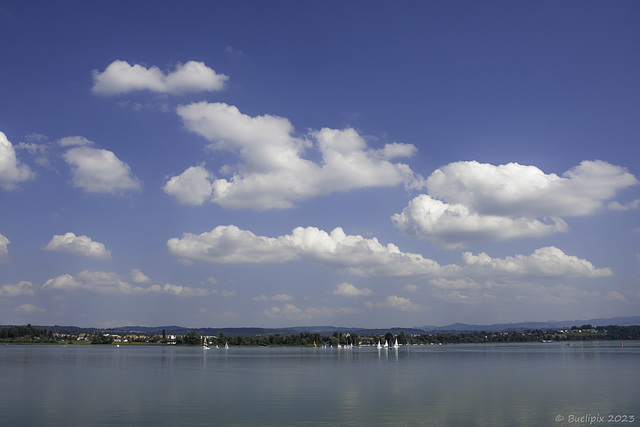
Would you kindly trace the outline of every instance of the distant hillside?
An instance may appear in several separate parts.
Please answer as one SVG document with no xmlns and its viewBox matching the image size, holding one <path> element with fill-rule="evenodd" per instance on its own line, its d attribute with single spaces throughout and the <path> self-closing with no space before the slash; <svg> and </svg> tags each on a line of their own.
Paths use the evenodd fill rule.
<svg viewBox="0 0 640 427">
<path fill-rule="evenodd" d="M 488 332 L 515 331 L 529 329 L 567 329 L 573 326 L 579 327 L 583 325 L 601 326 L 616 325 L 621 326 L 640 325 L 640 316 L 630 316 L 626 317 L 602 318 L 583 320 L 575 320 L 536 322 L 524 322 L 483 325 L 456 323 L 444 326 L 436 326 L 426 325 L 421 327 L 405 328 L 398 327 L 384 328 L 363 328 L 324 326 L 303 326 L 280 328 L 241 327 L 237 328 L 187 328 L 175 325 L 150 327 L 144 326 L 127 326 L 116 328 L 103 328 L 68 326 L 44 326 L 34 325 L 34 327 L 51 331 L 57 333 L 73 334 L 86 333 L 94 334 L 102 331 L 116 334 L 121 333 L 162 334 L 163 330 L 168 334 L 183 335 L 190 331 L 194 331 L 202 335 L 211 336 L 216 336 L 222 333 L 228 336 L 261 336 L 278 334 L 284 336 L 295 335 L 303 333 L 319 334 L 323 336 L 332 336 L 335 332 L 346 333 L 354 333 L 361 336 L 370 335 L 383 335 L 389 332 L 396 335 L 402 332 L 407 335 L 421 335 L 429 333 L 446 332 L 465 332 L 484 331 Z M 0 325 L 0 327 L 9 327 L 15 325 Z"/>
<path fill-rule="evenodd" d="M 402 332 L 408 335 L 419 335 L 431 332 L 498 331 L 508 331 L 530 329 L 561 329 L 588 324 L 595 326 L 617 325 L 619 326 L 640 325 L 640 316 L 632 316 L 628 317 L 604 318 L 597 319 L 536 322 L 526 322 L 484 325 L 456 323 L 444 326 L 432 326 L 426 325 L 422 327 L 406 328 L 397 327 L 385 328 L 366 328 L 323 326 L 298 326 L 283 328 L 261 328 L 257 327 L 221 328 L 186 328 L 178 326 L 164 326 L 152 327 L 132 326 L 110 329 L 114 331 L 140 332 L 161 334 L 164 328 L 167 333 L 181 335 L 189 331 L 194 331 L 202 335 L 213 336 L 223 333 L 228 336 L 253 336 L 278 334 L 284 336 L 292 335 L 306 332 L 326 336 L 332 335 L 336 332 L 345 333 L 355 333 L 361 336 L 368 335 L 383 335 L 389 332 L 396 335 Z"/>
<path fill-rule="evenodd" d="M 454 332 L 471 331 L 485 331 L 490 332 L 518 330 L 531 329 L 562 329 L 589 324 L 593 326 L 601 326 L 616 325 L 621 326 L 640 325 L 640 316 L 629 316 L 627 317 L 603 318 L 584 320 L 572 320 L 558 321 L 536 322 L 525 322 L 498 324 L 483 325 L 456 323 L 445 326 L 436 327 L 432 326 L 424 326 L 419 329 L 426 331 L 450 331 Z"/>
<path fill-rule="evenodd" d="M 189 328 L 174 325 L 170 326 L 145 327 L 143 326 L 130 326 L 106 329 L 114 333 L 121 332 L 135 333 L 136 332 L 148 334 L 156 334 L 160 335 L 164 330 L 168 334 L 183 335 L 190 331 L 194 331 L 202 335 L 209 336 L 215 336 L 220 334 L 221 332 L 228 336 L 245 336 L 268 335 L 276 334 L 285 335 L 300 333 L 291 328 L 265 328 L 251 327 L 229 328 Z"/>
</svg>

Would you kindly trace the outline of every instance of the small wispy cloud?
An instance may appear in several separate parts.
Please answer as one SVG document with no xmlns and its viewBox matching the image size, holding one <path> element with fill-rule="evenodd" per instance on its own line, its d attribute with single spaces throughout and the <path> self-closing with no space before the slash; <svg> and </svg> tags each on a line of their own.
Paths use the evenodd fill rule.
<svg viewBox="0 0 640 427">
<path fill-rule="evenodd" d="M 336 289 L 332 293 L 332 295 L 339 295 L 343 296 L 352 297 L 369 296 L 374 292 L 368 288 L 364 288 L 360 289 L 353 285 L 345 282 L 342 283 L 336 286 Z"/>
<path fill-rule="evenodd" d="M 9 297 L 21 296 L 25 295 L 28 296 L 32 296 L 35 294 L 32 283 L 27 281 L 22 281 L 16 284 L 8 284 L 0 285 L 0 296 Z"/>
<path fill-rule="evenodd" d="M 43 290 L 50 291 L 71 291 L 82 290 L 102 294 L 108 294 L 115 295 L 122 294 L 127 295 L 162 294 L 185 297 L 190 297 L 205 296 L 210 294 L 209 290 L 201 288 L 194 288 L 186 286 L 170 284 L 161 285 L 155 284 L 148 287 L 135 286 L 122 279 L 118 274 L 110 272 L 103 272 L 99 271 L 93 272 L 85 270 L 76 275 L 64 274 L 47 280 L 42 287 Z"/>
<path fill-rule="evenodd" d="M 43 313 L 47 311 L 43 308 L 38 307 L 32 304 L 23 304 L 15 308 L 14 311 L 20 313 Z"/>
</svg>

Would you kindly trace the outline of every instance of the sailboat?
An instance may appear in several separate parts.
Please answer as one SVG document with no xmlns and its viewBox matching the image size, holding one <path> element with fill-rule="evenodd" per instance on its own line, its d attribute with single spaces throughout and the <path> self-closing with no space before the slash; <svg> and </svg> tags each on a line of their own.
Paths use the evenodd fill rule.
<svg viewBox="0 0 640 427">
<path fill-rule="evenodd" d="M 204 350 L 208 350 L 211 348 L 208 345 L 207 341 L 205 340 L 204 340 L 203 344 L 203 348 Z"/>
<path fill-rule="evenodd" d="M 225 344 L 225 349 L 228 350 L 229 348 L 227 341 Z"/>
<path fill-rule="evenodd" d="M 378 341 L 376 347 L 377 349 L 381 349 L 382 347 L 380 343 L 380 341 Z"/>
<path fill-rule="evenodd" d="M 384 348 L 388 348 L 389 346 L 388 341 L 385 341 Z"/>
</svg>

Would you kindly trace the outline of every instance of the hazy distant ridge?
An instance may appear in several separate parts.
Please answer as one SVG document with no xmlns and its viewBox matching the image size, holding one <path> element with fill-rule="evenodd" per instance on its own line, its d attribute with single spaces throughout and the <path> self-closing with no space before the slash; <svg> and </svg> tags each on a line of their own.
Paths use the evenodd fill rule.
<svg viewBox="0 0 640 427">
<path fill-rule="evenodd" d="M 388 332 L 395 334 L 402 332 L 408 335 L 444 332 L 460 332 L 485 331 L 489 332 L 521 330 L 530 329 L 562 329 L 589 324 L 593 326 L 601 326 L 616 325 L 621 326 L 640 325 L 640 316 L 629 316 L 625 317 L 603 318 L 584 320 L 573 320 L 538 322 L 524 322 L 484 325 L 457 323 L 444 326 L 435 326 L 427 325 L 420 327 L 404 328 L 400 327 L 382 328 L 363 328 L 324 326 L 302 326 L 282 328 L 241 327 L 235 328 L 226 327 L 222 328 L 188 328 L 175 325 L 167 326 L 127 326 L 116 328 L 103 328 L 68 326 L 34 326 L 38 328 L 60 333 L 74 333 L 85 332 L 94 333 L 98 331 L 141 333 L 149 333 L 162 334 L 163 330 L 170 334 L 182 335 L 189 331 L 195 331 L 202 335 L 215 336 L 221 333 L 230 336 L 267 335 L 279 334 L 285 336 L 306 332 L 324 335 L 331 335 L 336 332 L 349 333 L 355 333 L 359 335 L 382 335 Z M 2 325 L 7 327 L 12 325 Z"/>
<path fill-rule="evenodd" d="M 640 316 L 626 316 L 628 317 L 601 318 L 586 320 L 571 320 L 557 321 L 535 322 L 525 322 L 483 325 L 456 323 L 445 326 L 432 326 L 426 325 L 419 328 L 426 331 L 500 331 L 530 329 L 562 329 L 589 324 L 593 326 L 599 326 L 616 325 L 621 326 L 640 325 Z"/>
</svg>

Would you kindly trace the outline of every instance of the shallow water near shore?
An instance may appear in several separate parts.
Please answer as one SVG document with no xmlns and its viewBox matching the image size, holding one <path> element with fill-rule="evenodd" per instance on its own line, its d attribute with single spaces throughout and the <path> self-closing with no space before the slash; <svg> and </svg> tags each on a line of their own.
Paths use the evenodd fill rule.
<svg viewBox="0 0 640 427">
<path fill-rule="evenodd" d="M 3 425 L 148 425 L 405 425 L 500 426 L 588 425 L 588 419 L 581 423 L 578 417 L 601 415 L 592 424 L 640 424 L 640 341 L 626 341 L 622 347 L 619 342 L 550 343 L 488 344 L 467 344 L 436 346 L 405 346 L 389 350 L 364 347 L 350 349 L 237 347 L 205 350 L 199 347 L 153 346 L 76 346 L 12 345 L 0 346 L 0 393 Z"/>
</svg>

